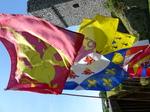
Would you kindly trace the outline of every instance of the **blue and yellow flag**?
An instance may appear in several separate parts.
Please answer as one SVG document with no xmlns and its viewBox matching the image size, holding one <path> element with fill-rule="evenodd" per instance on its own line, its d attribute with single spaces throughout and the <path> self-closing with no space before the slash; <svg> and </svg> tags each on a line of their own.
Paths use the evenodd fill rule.
<svg viewBox="0 0 150 112">
<path fill-rule="evenodd" d="M 124 49 L 128 49 L 131 48 L 136 40 L 136 37 L 132 35 L 126 33 L 122 33 L 117 31 L 116 32 L 114 39 L 112 43 L 109 47 L 104 49 L 104 50 L 100 53 L 104 55 L 107 54 L 120 50 Z"/>
<path fill-rule="evenodd" d="M 105 55 L 104 56 L 112 62 L 117 65 L 121 67 L 123 66 L 126 54 L 126 53 L 128 49 L 120 49 L 122 50 L 118 50 L 114 52 L 109 53 Z"/>
<path fill-rule="evenodd" d="M 108 91 L 115 87 L 123 81 L 129 76 L 124 70 L 115 64 L 109 61 L 108 59 L 101 55 L 97 53 L 90 53 L 82 59 L 72 66 L 70 75 L 69 76 L 65 85 L 64 89 L 71 90 L 93 90 L 104 91 Z"/>
</svg>

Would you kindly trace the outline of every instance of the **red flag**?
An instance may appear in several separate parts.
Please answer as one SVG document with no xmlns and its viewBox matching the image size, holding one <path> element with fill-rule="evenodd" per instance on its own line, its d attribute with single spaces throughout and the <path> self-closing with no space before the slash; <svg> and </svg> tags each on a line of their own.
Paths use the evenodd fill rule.
<svg viewBox="0 0 150 112">
<path fill-rule="evenodd" d="M 129 49 L 126 53 L 126 57 L 124 61 L 124 65 L 127 70 L 127 71 L 130 75 L 131 79 L 133 77 L 150 77 L 150 54 L 149 56 L 150 52 L 149 41 L 147 40 L 140 40 L 142 41 L 137 41 L 133 46 L 133 47 Z"/>
<path fill-rule="evenodd" d="M 11 68 L 10 79 L 8 85 L 6 89 L 26 91 L 49 94 L 55 93 L 56 94 L 60 94 L 62 91 L 67 78 L 70 72 L 70 67 L 73 63 L 82 44 L 83 39 L 83 35 L 61 28 L 41 19 L 26 15 L 8 14 L 0 14 L 0 39 L 7 49 L 10 55 L 11 59 Z"/>
</svg>

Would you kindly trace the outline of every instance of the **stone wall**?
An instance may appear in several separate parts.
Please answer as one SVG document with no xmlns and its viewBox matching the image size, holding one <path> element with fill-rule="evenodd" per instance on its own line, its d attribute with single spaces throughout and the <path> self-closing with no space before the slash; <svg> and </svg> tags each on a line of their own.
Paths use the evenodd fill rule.
<svg viewBox="0 0 150 112">
<path fill-rule="evenodd" d="M 29 15 L 31 15 L 44 19 L 64 28 L 71 26 L 79 25 L 81 22 L 83 18 L 87 18 L 91 19 L 97 14 L 103 15 L 109 17 L 116 17 L 120 19 L 120 21 L 118 31 L 126 33 L 129 33 L 137 37 L 142 40 L 143 39 L 150 39 L 150 20 L 149 16 L 150 10 L 148 7 L 150 7 L 148 4 L 148 0 L 29 0 L 28 3 L 28 11 Z"/>
<path fill-rule="evenodd" d="M 106 16 L 111 17 L 111 14 L 109 9 L 104 8 L 104 4 L 107 2 L 104 0 L 29 0 L 28 3 L 28 13 L 31 15 L 44 19 L 53 23 L 61 27 L 65 28 L 69 26 L 79 25 L 81 22 L 83 18 L 88 18 L 92 19 L 96 14 L 100 14 Z"/>
</svg>

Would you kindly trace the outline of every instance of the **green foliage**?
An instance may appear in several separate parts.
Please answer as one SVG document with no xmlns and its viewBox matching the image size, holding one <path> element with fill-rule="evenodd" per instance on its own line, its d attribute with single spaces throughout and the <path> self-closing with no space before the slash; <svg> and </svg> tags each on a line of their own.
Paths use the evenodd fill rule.
<svg viewBox="0 0 150 112">
<path fill-rule="evenodd" d="M 106 99 L 104 99 L 102 98 L 102 106 L 103 112 L 109 112 L 109 108 L 107 108 L 106 103 Z M 99 96 L 100 97 L 107 97 L 107 96 L 105 91 L 100 91 Z"/>
</svg>

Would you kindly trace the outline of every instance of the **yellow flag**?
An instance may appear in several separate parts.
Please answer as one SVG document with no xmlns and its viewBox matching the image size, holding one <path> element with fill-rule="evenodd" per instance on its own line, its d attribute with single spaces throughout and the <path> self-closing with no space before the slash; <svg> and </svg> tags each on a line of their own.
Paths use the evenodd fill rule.
<svg viewBox="0 0 150 112">
<path fill-rule="evenodd" d="M 99 15 L 96 15 L 93 20 L 89 19 L 83 19 L 78 31 L 78 32 L 83 34 L 90 39 L 94 41 L 95 41 L 96 45 L 95 49 L 94 50 L 95 52 L 99 52 L 99 53 L 103 51 L 105 47 L 106 50 L 107 49 L 111 46 L 114 40 L 116 32 L 118 25 L 119 19 L 117 18 L 110 18 Z M 84 40 L 84 46 L 88 47 L 87 46 L 87 42 L 86 41 L 88 40 Z M 87 47 L 86 49 L 88 49 Z"/>
<path fill-rule="evenodd" d="M 129 48 L 132 47 L 132 46 L 136 39 L 137 38 L 132 35 L 124 33 L 118 32 L 116 30 L 116 35 L 115 35 L 113 43 L 112 43 L 108 49 L 105 48 L 101 53 L 101 54 L 105 55 L 103 54 L 107 54 L 118 50 Z"/>
</svg>

